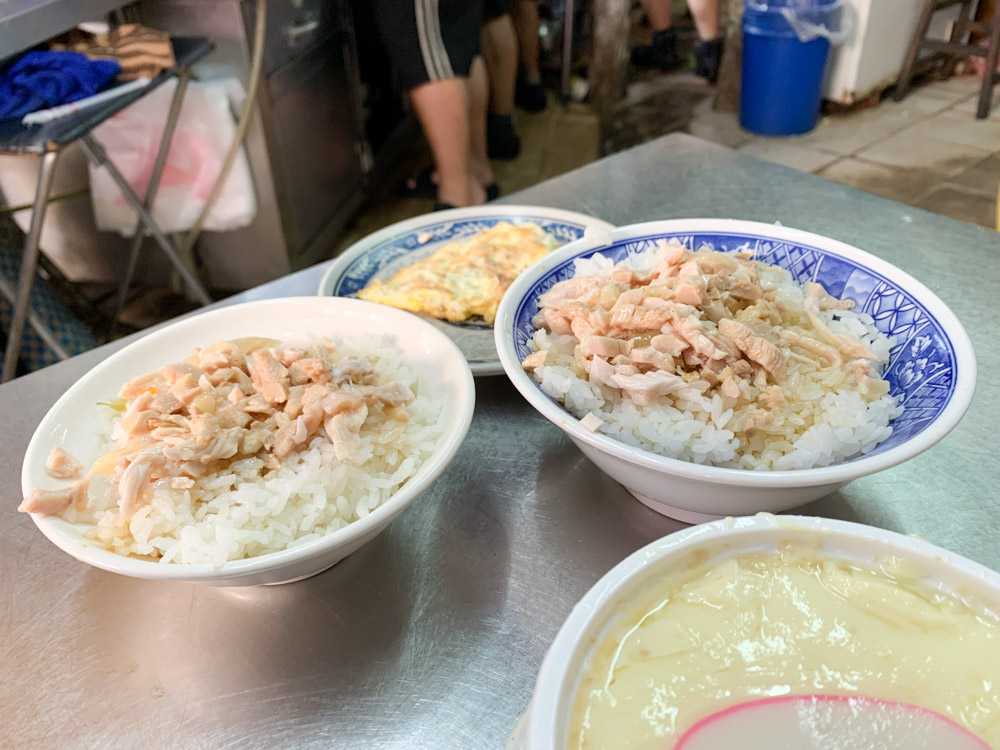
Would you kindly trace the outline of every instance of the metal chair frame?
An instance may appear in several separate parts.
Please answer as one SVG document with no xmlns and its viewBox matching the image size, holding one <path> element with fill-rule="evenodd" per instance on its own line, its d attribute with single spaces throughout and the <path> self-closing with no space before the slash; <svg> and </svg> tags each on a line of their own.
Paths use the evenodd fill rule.
<svg viewBox="0 0 1000 750">
<path fill-rule="evenodd" d="M 95 122 L 64 140 L 46 141 L 39 157 L 38 177 L 29 230 L 26 236 L 16 291 L 10 289 L 10 284 L 0 284 L 0 293 L 10 300 L 14 308 L 5 352 L 0 382 L 6 382 L 15 377 L 25 323 L 29 321 L 39 335 L 62 360 L 68 356 L 52 331 L 30 310 L 30 298 L 40 255 L 40 238 L 59 157 L 68 145 L 78 143 L 91 163 L 106 168 L 126 199 L 138 213 L 138 219 L 124 275 L 120 284 L 112 321 L 113 327 L 125 303 L 145 235 L 151 235 L 199 302 L 205 306 L 213 300 L 194 272 L 184 261 L 175 244 L 157 225 L 151 213 L 190 77 L 190 63 L 165 73 L 135 97 L 130 98 L 129 103 L 147 93 L 172 75 L 178 78 L 145 196 L 141 197 L 133 190 L 92 133 Z M 195 57 L 199 59 L 211 49 L 210 45 Z M 127 106 L 123 104 L 106 116 Z"/>
</svg>

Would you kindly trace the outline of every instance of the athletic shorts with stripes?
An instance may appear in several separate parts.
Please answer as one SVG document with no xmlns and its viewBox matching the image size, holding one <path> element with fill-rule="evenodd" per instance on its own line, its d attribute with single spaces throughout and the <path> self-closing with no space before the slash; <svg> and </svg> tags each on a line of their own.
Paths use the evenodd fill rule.
<svg viewBox="0 0 1000 750">
<path fill-rule="evenodd" d="M 467 77 L 474 57 L 480 53 L 480 32 L 483 21 L 483 0 L 373 0 L 374 15 L 382 42 L 389 54 L 401 86 L 407 91 L 427 83 L 454 77 Z"/>
</svg>

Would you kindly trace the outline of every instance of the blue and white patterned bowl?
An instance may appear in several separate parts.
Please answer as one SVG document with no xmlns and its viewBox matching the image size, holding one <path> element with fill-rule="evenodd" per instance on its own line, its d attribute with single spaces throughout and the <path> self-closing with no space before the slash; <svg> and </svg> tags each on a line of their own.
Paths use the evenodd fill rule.
<svg viewBox="0 0 1000 750">
<path fill-rule="evenodd" d="M 449 241 L 464 238 L 485 230 L 502 221 L 514 223 L 532 222 L 565 243 L 581 239 L 588 228 L 606 233 L 612 229 L 612 225 L 590 216 L 566 210 L 537 206 L 507 205 L 501 204 L 454 209 L 423 215 L 391 225 L 360 240 L 338 256 L 322 279 L 318 294 L 322 296 L 356 297 L 358 292 L 375 279 L 387 279 L 403 268 L 427 257 Z M 419 315 L 452 339 L 465 356 L 474 375 L 494 375 L 503 373 L 494 345 L 493 326 L 481 321 L 455 324 L 425 315 Z"/>
<path fill-rule="evenodd" d="M 561 427 L 596 464 L 654 509 L 683 520 L 784 510 L 830 493 L 850 480 L 894 466 L 931 447 L 957 425 L 967 409 L 975 388 L 976 364 L 971 342 L 958 319 L 936 295 L 910 276 L 878 258 L 843 243 L 803 231 L 755 222 L 708 219 L 663 221 L 628 226 L 612 231 L 609 241 L 580 241 L 561 249 L 528 269 L 512 286 L 499 308 L 496 324 L 496 343 L 505 371 L 524 396 L 545 416 Z M 618 261 L 647 249 L 658 241 L 676 239 L 695 249 L 705 246 L 724 252 L 752 249 L 757 259 L 786 268 L 799 282 L 818 281 L 834 296 L 853 299 L 857 310 L 870 314 L 879 330 L 896 339 L 885 376 L 906 409 L 893 423 L 893 435 L 869 454 L 832 466 L 808 470 L 756 472 L 698 465 L 653 454 L 585 429 L 557 402 L 545 394 L 519 364 L 528 353 L 539 296 L 557 282 L 574 275 L 574 259 L 601 253 Z"/>
</svg>

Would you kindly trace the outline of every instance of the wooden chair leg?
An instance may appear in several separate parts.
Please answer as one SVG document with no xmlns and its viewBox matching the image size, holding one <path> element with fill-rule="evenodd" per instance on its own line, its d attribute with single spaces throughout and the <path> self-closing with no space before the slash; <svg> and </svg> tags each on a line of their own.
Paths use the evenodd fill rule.
<svg viewBox="0 0 1000 750">
<path fill-rule="evenodd" d="M 1000 14 L 999 12 L 992 22 L 987 53 L 985 60 L 985 66 L 976 119 L 984 119 L 989 116 L 992 105 L 992 94 L 993 86 L 997 78 L 996 74 L 998 62 L 1000 58 Z"/>
<path fill-rule="evenodd" d="M 971 1 L 962 3 L 958 17 L 955 21 L 949 41 L 953 44 L 964 44 L 972 3 Z M 959 57 L 952 55 L 947 58 L 942 68 L 942 74 L 943 78 L 947 79 L 953 76 Z"/>
<path fill-rule="evenodd" d="M 893 99 L 900 102 L 908 91 L 921 47 L 933 17 L 936 0 L 925 0 L 923 9 L 902 69 L 893 93 Z"/>
</svg>

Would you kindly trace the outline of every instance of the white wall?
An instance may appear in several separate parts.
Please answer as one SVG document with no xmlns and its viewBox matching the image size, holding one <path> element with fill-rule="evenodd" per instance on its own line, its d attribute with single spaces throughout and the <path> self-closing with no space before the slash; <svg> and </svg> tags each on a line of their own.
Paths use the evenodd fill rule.
<svg viewBox="0 0 1000 750">
<path fill-rule="evenodd" d="M 827 79 L 825 98 L 844 104 L 851 104 L 893 85 L 899 73 L 916 28 L 924 0 L 844 0 L 844 14 L 853 22 L 853 31 L 846 43 L 834 51 Z M 932 38 L 946 38 L 959 9 L 953 7 L 936 13 L 929 33 Z"/>
</svg>

